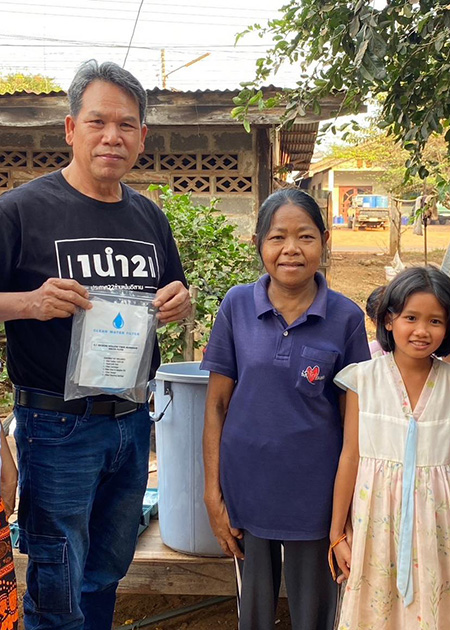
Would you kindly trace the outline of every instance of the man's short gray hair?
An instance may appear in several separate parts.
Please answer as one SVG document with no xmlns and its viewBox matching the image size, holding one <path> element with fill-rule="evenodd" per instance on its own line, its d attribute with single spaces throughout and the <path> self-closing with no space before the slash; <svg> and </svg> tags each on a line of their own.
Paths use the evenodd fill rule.
<svg viewBox="0 0 450 630">
<path fill-rule="evenodd" d="M 83 95 L 87 87 L 94 81 L 102 81 L 111 83 L 119 87 L 130 95 L 137 101 L 139 108 L 140 122 L 144 125 L 146 112 L 147 100 L 146 93 L 140 82 L 128 71 L 122 68 L 114 62 L 103 62 L 100 66 L 96 60 L 92 59 L 83 63 L 78 70 L 68 90 L 69 108 L 71 114 L 75 119 L 81 110 Z"/>
</svg>

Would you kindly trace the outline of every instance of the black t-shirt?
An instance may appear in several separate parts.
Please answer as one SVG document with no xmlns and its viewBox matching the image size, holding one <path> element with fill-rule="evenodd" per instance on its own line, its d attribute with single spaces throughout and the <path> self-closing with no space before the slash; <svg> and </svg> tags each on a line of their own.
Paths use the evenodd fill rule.
<svg viewBox="0 0 450 630">
<path fill-rule="evenodd" d="M 22 292 L 37 289 L 50 277 L 73 278 L 85 286 L 113 286 L 152 293 L 176 279 L 186 283 L 179 256 L 168 221 L 164 214 L 154 203 L 123 184 L 123 199 L 115 203 L 104 203 L 83 195 L 67 183 L 62 174 L 58 171 L 32 181 L 0 196 L 0 292 Z M 43 322 L 32 319 L 5 322 L 8 343 L 7 362 L 10 377 L 14 384 L 60 393 L 64 391 L 65 374 L 71 334 L 72 318 L 63 319 L 58 318 Z M 160 362 L 159 350 L 156 345 L 153 356 L 150 378 L 152 378 Z"/>
</svg>

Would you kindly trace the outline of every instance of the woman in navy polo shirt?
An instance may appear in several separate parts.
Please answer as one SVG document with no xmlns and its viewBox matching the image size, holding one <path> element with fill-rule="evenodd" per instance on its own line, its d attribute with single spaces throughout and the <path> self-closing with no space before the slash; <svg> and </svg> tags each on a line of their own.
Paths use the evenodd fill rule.
<svg viewBox="0 0 450 630">
<path fill-rule="evenodd" d="M 370 358 L 365 332 L 363 312 L 351 300 L 327 288 L 326 279 L 317 271 L 328 236 L 318 205 L 313 198 L 298 189 L 285 189 L 273 193 L 260 208 L 254 240 L 267 273 L 255 283 L 231 288 L 221 305 L 208 345 L 202 367 L 211 372 L 206 405 L 204 434 L 205 500 L 213 530 L 225 553 L 235 557 L 239 597 L 239 630 L 273 630 L 281 576 L 281 547 L 284 546 L 284 571 L 293 630 L 332 630 L 338 590 L 331 577 L 327 564 L 333 485 L 342 443 L 342 428 L 339 390 L 333 383 L 334 375 L 347 365 Z"/>
</svg>

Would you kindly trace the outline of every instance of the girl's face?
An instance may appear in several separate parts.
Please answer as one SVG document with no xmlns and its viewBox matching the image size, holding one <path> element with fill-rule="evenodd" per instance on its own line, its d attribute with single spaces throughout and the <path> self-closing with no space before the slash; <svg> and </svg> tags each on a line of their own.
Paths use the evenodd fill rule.
<svg viewBox="0 0 450 630">
<path fill-rule="evenodd" d="M 387 330 L 392 331 L 395 344 L 395 352 L 411 358 L 422 359 L 428 357 L 438 349 L 446 336 L 447 326 L 447 314 L 444 308 L 433 294 L 424 292 L 420 292 L 412 294 L 404 305 L 403 311 L 399 314 L 391 316 L 385 325 Z"/>
<path fill-rule="evenodd" d="M 273 216 L 270 228 L 261 246 L 261 257 L 266 270 L 270 276 L 273 284 L 285 289 L 296 291 L 304 288 L 312 281 L 320 263 L 323 246 L 328 238 L 328 232 L 322 235 L 316 225 L 307 212 L 298 206 L 289 203 L 280 207 Z"/>
</svg>

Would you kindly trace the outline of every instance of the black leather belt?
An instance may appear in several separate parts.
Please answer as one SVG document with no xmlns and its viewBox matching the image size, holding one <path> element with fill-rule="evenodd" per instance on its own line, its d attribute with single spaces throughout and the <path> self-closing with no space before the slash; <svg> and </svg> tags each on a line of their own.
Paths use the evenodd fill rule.
<svg viewBox="0 0 450 630">
<path fill-rule="evenodd" d="M 15 389 L 15 401 L 17 405 L 39 409 L 46 411 L 51 411 L 69 414 L 82 415 L 86 412 L 88 402 L 84 399 L 65 401 L 61 397 L 44 394 L 27 390 Z M 143 404 L 125 400 L 122 401 L 116 400 L 93 401 L 90 413 L 92 415 L 108 415 L 116 418 L 133 412 L 143 407 Z"/>
</svg>

